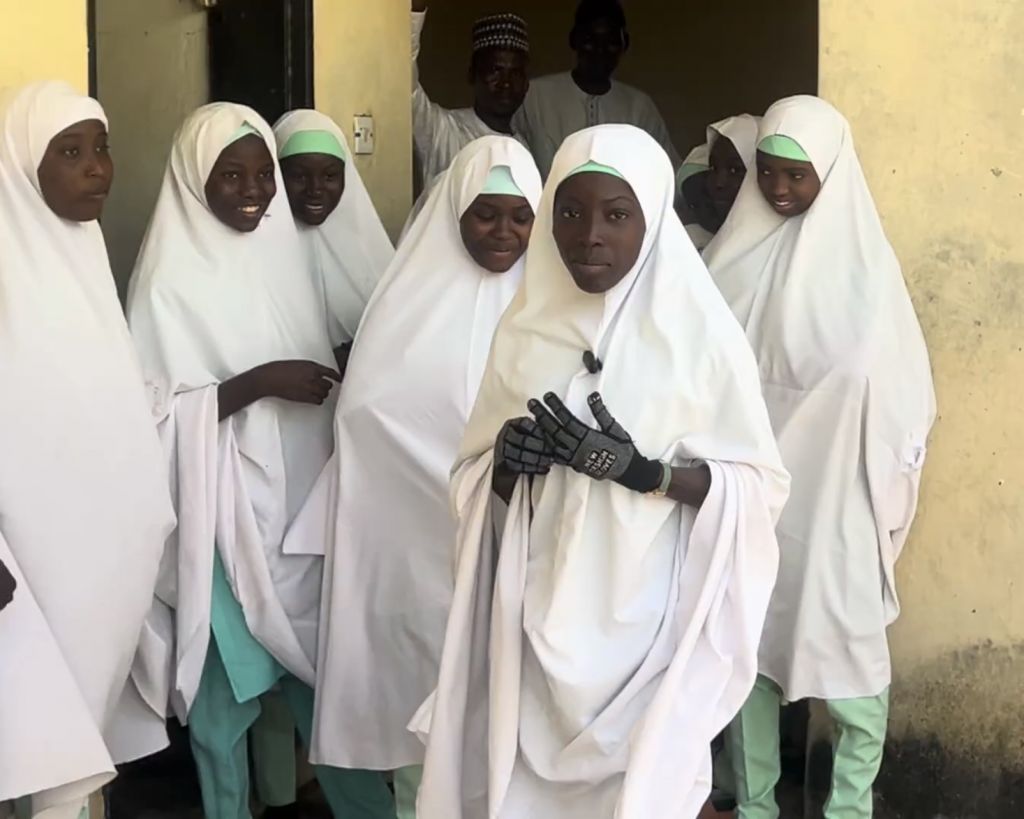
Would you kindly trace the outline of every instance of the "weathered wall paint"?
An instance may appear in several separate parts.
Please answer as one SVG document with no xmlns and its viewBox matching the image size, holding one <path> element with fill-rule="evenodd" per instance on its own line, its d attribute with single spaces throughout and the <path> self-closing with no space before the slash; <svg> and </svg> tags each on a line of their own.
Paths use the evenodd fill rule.
<svg viewBox="0 0 1024 819">
<path fill-rule="evenodd" d="M 88 85 L 88 54 L 86 8 L 85 0 L 33 0 L 26 2 L 4 0 L 2 4 L 3 18 L 0 28 L 0 90 L 34 81 L 50 79 L 61 79 L 69 82 L 84 92 Z"/>
<path fill-rule="evenodd" d="M 712 121 L 740 112 L 760 113 L 779 96 L 816 89 L 817 56 L 817 0 L 788 0 L 782 5 L 753 0 L 710 2 L 694 0 L 627 0 L 626 7 L 632 44 L 620 67 L 619 78 L 646 91 L 654 98 L 667 122 L 678 150 L 685 155 L 689 148 L 704 141 L 704 128 Z M 507 0 L 497 3 L 487 0 L 442 0 L 431 4 L 420 61 L 423 85 L 436 100 L 450 106 L 470 104 L 471 92 L 466 80 L 472 20 L 485 13 L 507 10 L 521 14 L 530 25 L 531 69 L 535 75 L 570 69 L 574 58 L 567 43 L 575 6 L 574 0 Z"/>
<path fill-rule="evenodd" d="M 351 144 L 353 137 L 353 117 L 358 114 L 372 114 L 375 120 L 376 146 L 374 155 L 355 157 L 356 164 L 387 229 L 396 238 L 408 214 L 412 193 L 412 152 L 410 86 L 409 0 L 374 0 L 367 2 L 352 0 L 314 0 L 314 42 L 315 99 L 317 108 L 335 118 Z"/>
<path fill-rule="evenodd" d="M 862 161 L 889 236 L 898 253 L 930 347 L 940 408 L 925 470 L 920 514 L 898 568 L 903 614 L 890 633 L 895 672 L 890 748 L 879 784 L 886 817 L 999 819 L 1024 815 L 1024 548 L 1024 443 L 1021 402 L 1024 397 L 1024 247 L 1024 4 L 1016 0 L 898 0 L 824 0 L 821 9 L 820 91 L 850 118 Z"/>
<path fill-rule="evenodd" d="M 188 113 L 208 100 L 207 14 L 192 0 L 96 0 L 97 92 L 110 120 L 112 154 L 115 164 L 115 184 L 103 215 L 103 228 L 119 290 L 124 293 L 147 225 L 153 211 L 175 132 Z"/>
</svg>

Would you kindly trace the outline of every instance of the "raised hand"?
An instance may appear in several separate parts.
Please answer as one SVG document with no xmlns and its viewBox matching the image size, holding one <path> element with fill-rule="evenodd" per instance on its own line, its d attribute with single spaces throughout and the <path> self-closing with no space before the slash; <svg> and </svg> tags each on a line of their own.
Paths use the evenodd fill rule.
<svg viewBox="0 0 1024 819">
<path fill-rule="evenodd" d="M 646 459 L 638 452 L 629 435 L 607 410 L 599 393 L 589 395 L 588 404 L 600 428 L 595 429 L 586 425 L 570 412 L 556 395 L 548 392 L 544 397 L 545 405 L 535 399 L 528 401 L 528 408 L 552 446 L 554 462 L 564 465 L 595 480 L 611 480 L 635 491 L 650 492 L 658 487 L 663 473 L 659 462 Z"/>
</svg>

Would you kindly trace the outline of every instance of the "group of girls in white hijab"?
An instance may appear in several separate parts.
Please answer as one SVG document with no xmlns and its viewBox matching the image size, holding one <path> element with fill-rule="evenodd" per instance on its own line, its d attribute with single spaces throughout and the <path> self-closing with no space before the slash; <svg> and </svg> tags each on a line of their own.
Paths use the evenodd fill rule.
<svg viewBox="0 0 1024 819">
<path fill-rule="evenodd" d="M 121 318 L 96 219 L 111 177 L 104 115 L 97 104 L 56 83 L 24 88 L 0 112 L 0 328 L 4 456 L 0 467 L 0 801 L 26 800 L 30 815 L 74 819 L 89 793 L 114 775 L 114 764 L 159 750 L 168 712 L 188 722 L 207 817 L 249 818 L 248 734 L 272 696 L 286 704 L 336 816 L 438 819 L 694 819 L 711 790 L 710 740 L 728 730 L 741 817 L 776 817 L 778 701 L 825 698 L 839 726 L 831 816 L 868 816 L 890 680 L 885 628 L 898 613 L 892 569 L 912 520 L 934 403 L 925 342 L 856 158 L 848 125 L 826 102 L 805 96 L 778 102 L 761 121 L 737 117 L 708 129 L 712 167 L 723 166 L 715 235 L 702 260 L 674 209 L 678 186 L 665 150 L 633 126 L 599 125 L 565 139 L 544 188 L 530 154 L 511 138 L 489 136 L 468 145 L 441 178 L 394 254 L 334 123 L 314 111 L 291 112 L 272 130 L 251 108 L 221 103 L 201 107 L 180 128 Z M 394 771 L 394 797 L 381 774 Z"/>
</svg>

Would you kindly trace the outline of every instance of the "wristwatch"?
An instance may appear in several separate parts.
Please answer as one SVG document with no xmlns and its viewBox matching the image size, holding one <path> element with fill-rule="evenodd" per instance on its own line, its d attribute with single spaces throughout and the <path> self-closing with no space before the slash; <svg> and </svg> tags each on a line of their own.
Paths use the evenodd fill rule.
<svg viewBox="0 0 1024 819">
<path fill-rule="evenodd" d="M 657 461 L 662 469 L 662 476 L 660 484 L 651 492 L 652 495 L 662 497 L 666 495 L 670 486 L 672 477 L 672 468 L 670 464 L 664 461 Z"/>
</svg>

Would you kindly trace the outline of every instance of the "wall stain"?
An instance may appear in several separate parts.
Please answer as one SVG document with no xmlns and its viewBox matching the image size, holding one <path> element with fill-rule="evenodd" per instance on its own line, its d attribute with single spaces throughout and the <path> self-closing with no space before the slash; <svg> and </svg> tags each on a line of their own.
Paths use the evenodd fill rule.
<svg viewBox="0 0 1024 819">
<path fill-rule="evenodd" d="M 897 675 L 893 683 L 890 728 L 882 769 L 876 784 L 878 802 L 875 819 L 1008 819 L 1024 815 L 1024 642 L 1010 647 L 984 643 L 950 653 Z"/>
</svg>

